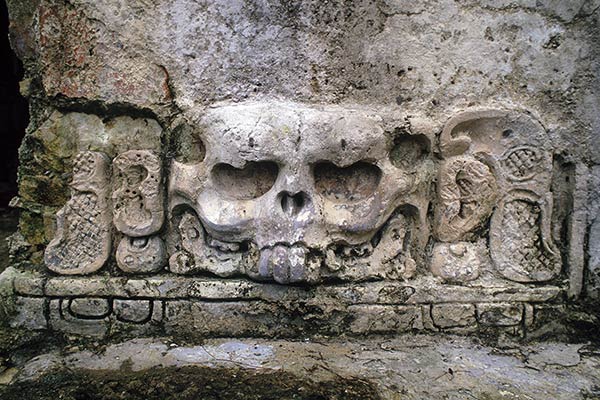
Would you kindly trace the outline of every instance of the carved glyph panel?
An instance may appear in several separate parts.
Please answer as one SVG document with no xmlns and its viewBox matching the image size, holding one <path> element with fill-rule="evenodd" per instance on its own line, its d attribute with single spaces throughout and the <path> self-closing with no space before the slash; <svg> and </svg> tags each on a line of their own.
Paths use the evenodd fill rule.
<svg viewBox="0 0 600 400">
<path fill-rule="evenodd" d="M 244 277 L 252 280 L 287 284 L 434 279 L 443 284 L 478 284 L 482 282 L 549 282 L 559 277 L 562 271 L 561 252 L 550 234 L 554 229 L 552 212 L 553 150 L 543 126 L 524 113 L 498 110 L 469 111 L 451 118 L 443 128 L 438 143 L 431 131 L 424 132 L 389 111 L 358 107 L 268 102 L 217 105 L 200 113 L 187 134 L 203 156 L 164 160 L 151 150 L 127 150 L 113 158 L 111 178 L 109 158 L 101 153 L 83 152 L 75 164 L 72 199 L 59 214 L 59 231 L 46 250 L 46 263 L 52 271 L 67 274 L 91 273 L 108 262 L 113 232 L 116 244 L 113 273 L 140 274 L 205 275 L 223 279 Z M 97 230 L 72 222 L 87 212 L 92 214 L 84 222 Z M 72 257 L 85 249 L 95 250 L 84 257 Z"/>
<path fill-rule="evenodd" d="M 506 278 L 520 282 L 538 282 L 547 281 L 557 277 L 561 270 L 561 260 L 557 249 L 550 236 L 552 205 L 551 189 L 553 165 L 550 141 L 542 126 L 524 113 L 494 110 L 463 113 L 451 119 L 445 126 L 440 139 L 441 152 L 444 159 L 440 172 L 436 229 L 438 239 L 448 242 L 473 238 L 473 234 L 481 236 L 477 231 L 485 231 L 489 223 L 489 250 L 496 271 Z M 463 165 L 471 164 L 470 174 L 463 172 L 464 167 L 446 167 L 456 165 L 459 156 Z M 461 214 L 467 208 L 469 218 L 461 218 Z"/>
<path fill-rule="evenodd" d="M 46 248 L 44 260 L 48 268 L 55 272 L 63 274 L 82 274 L 91 273 L 102 267 L 110 255 L 111 247 L 111 216 L 109 199 L 110 185 L 110 170 L 109 159 L 102 153 L 87 151 L 78 155 L 74 163 L 71 198 L 63 208 L 57 213 L 57 227 L 55 237 Z"/>
<path fill-rule="evenodd" d="M 113 191 L 112 196 L 113 210 L 113 221 L 116 228 L 124 234 L 133 237 L 148 236 L 157 232 L 161 227 L 164 219 L 162 170 L 160 157 L 148 150 L 131 150 L 118 155 L 113 161 Z"/>
</svg>

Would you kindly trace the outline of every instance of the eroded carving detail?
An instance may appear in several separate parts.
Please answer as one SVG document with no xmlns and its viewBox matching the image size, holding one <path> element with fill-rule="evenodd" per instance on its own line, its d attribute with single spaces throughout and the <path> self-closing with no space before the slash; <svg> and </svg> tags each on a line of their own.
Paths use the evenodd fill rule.
<svg viewBox="0 0 600 400">
<path fill-rule="evenodd" d="M 436 243 L 433 249 L 433 253 L 431 261 L 431 271 L 434 275 L 439 277 L 448 282 L 465 282 L 474 280 L 479 277 L 481 268 L 485 265 L 485 245 L 481 243 L 458 242 L 453 244 L 445 243 Z"/>
<path fill-rule="evenodd" d="M 298 104 L 280 103 L 252 103 L 212 108 L 201 121 L 207 153 L 203 162 L 195 164 L 172 163 L 169 194 L 174 223 L 171 247 L 175 249 L 170 261 L 170 270 L 181 274 L 201 269 L 224 277 L 242 273 L 258 280 L 273 280 L 280 283 L 308 282 L 312 283 L 331 278 L 358 280 L 374 278 L 411 278 L 417 269 L 412 247 L 428 235 L 424 223 L 428 204 L 425 194 L 433 173 L 433 164 L 429 156 L 429 143 L 427 137 L 404 134 L 397 140 L 386 140 L 382 117 L 367 110 L 350 110 L 339 107 L 313 108 Z M 397 214 L 401 208 L 413 210 L 409 217 Z"/>
<path fill-rule="evenodd" d="M 509 179 L 519 181 L 529 180 L 537 174 L 543 166 L 543 160 L 539 150 L 529 146 L 519 146 L 515 148 L 509 149 L 501 159 L 502 166 L 506 171 Z"/>
<path fill-rule="evenodd" d="M 111 214 L 108 200 L 110 183 L 109 176 L 109 160 L 103 153 L 88 151 L 79 154 L 74 162 L 71 200 L 57 213 L 57 228 L 55 237 L 46 248 L 44 260 L 47 267 L 52 271 L 63 274 L 84 274 L 93 272 L 102 267 L 110 255 L 111 247 Z"/>
<path fill-rule="evenodd" d="M 162 228 L 164 217 L 162 175 L 161 159 L 150 150 L 132 150 L 122 153 L 113 160 L 114 175 L 113 180 L 113 222 L 117 229 L 126 235 L 121 240 L 118 246 L 116 254 L 117 264 L 121 270 L 130 273 L 145 273 L 156 272 L 165 266 L 167 257 L 165 246 L 161 238 L 155 235 Z"/>
<path fill-rule="evenodd" d="M 456 241 L 468 238 L 468 234 L 482 225 L 490 215 L 496 201 L 497 193 L 496 180 L 488 166 L 473 158 L 463 156 L 461 157 L 454 157 L 442 163 L 439 174 L 438 206 L 436 210 L 436 231 L 438 239 L 442 241 Z"/>
<path fill-rule="evenodd" d="M 116 253 L 116 260 L 120 269 L 129 273 L 147 273 L 156 272 L 163 268 L 167 262 L 167 255 L 165 246 L 161 238 L 157 236 L 133 238 L 125 236 L 120 241 Z"/>
<path fill-rule="evenodd" d="M 483 196 L 489 199 L 483 206 L 467 207 L 471 215 L 475 215 L 477 222 L 469 221 L 463 230 L 454 229 L 452 220 L 444 217 L 448 215 L 455 218 L 463 208 L 459 193 L 468 192 L 465 185 L 458 183 L 460 174 L 444 173 L 448 168 L 444 163 L 441 168 L 438 189 L 439 204 L 436 213 L 436 231 L 440 240 L 451 241 L 476 239 L 464 233 L 476 225 L 483 226 L 491 212 L 496 199 L 501 202 L 492 215 L 490 230 L 490 254 L 497 271 L 505 278 L 520 282 L 542 282 L 555 278 L 561 271 L 560 258 L 549 234 L 552 208 L 552 200 L 549 196 L 552 176 L 552 158 L 546 133 L 542 126 L 524 113 L 496 110 L 464 112 L 451 119 L 443 130 L 440 140 L 442 154 L 446 160 L 465 157 L 476 158 L 480 164 L 484 163 L 487 176 L 486 182 L 479 181 L 471 193 L 475 196 Z M 484 174 L 480 172 L 472 175 L 471 180 L 476 181 Z M 494 179 L 495 185 L 487 184 Z"/>
<path fill-rule="evenodd" d="M 112 199 L 114 211 L 113 222 L 118 230 L 128 236 L 135 237 L 148 236 L 157 232 L 162 226 L 164 217 L 162 175 L 160 158 L 152 152 L 147 150 L 131 150 L 121 154 L 113 160 L 113 190 Z"/>
<path fill-rule="evenodd" d="M 557 251 L 550 240 L 549 221 L 544 206 L 535 195 L 520 193 L 507 198 L 492 219 L 492 233 L 490 239 L 493 259 L 499 272 L 509 279 L 521 282 L 533 282 L 546 281 L 554 278 L 560 271 L 561 266 Z"/>
<path fill-rule="evenodd" d="M 316 106 L 278 102 L 219 105 L 203 111 L 194 123 L 201 136 L 204 157 L 185 163 L 173 160 L 170 170 L 168 195 L 169 231 L 161 232 L 165 214 L 161 159 L 150 150 L 131 150 L 120 154 L 113 162 L 113 225 L 124 234 L 116 250 L 116 265 L 126 273 L 154 273 L 166 266 L 173 274 L 212 274 L 223 278 L 245 276 L 255 280 L 283 283 L 314 283 L 334 281 L 397 280 L 415 279 L 429 265 L 431 273 L 446 282 L 473 282 L 483 275 L 523 282 L 549 281 L 560 273 L 560 258 L 549 233 L 552 207 L 550 193 L 552 159 L 543 127 L 528 116 L 517 112 L 495 110 L 466 112 L 449 120 L 440 137 L 441 158 L 433 221 L 429 216 L 430 186 L 435 169 L 429 137 L 387 115 L 363 108 L 354 109 L 338 106 Z M 86 152 L 93 162 L 103 164 L 88 170 L 78 158 L 71 208 L 95 209 L 108 220 L 109 202 L 96 206 L 94 187 L 108 187 L 108 161 L 98 153 Z M 56 242 L 47 248 L 47 260 L 79 274 L 83 270 L 68 266 L 79 250 L 99 243 L 81 236 L 66 261 L 50 258 L 58 251 Z M 106 222 L 106 241 L 110 240 L 110 228 Z"/>
<path fill-rule="evenodd" d="M 224 242 L 208 237 L 197 216 L 191 211 L 187 210 L 175 218 L 178 222 L 176 229 L 179 243 L 178 248 L 171 256 L 169 260 L 169 268 L 172 272 L 180 274 L 190 274 L 196 272 L 209 272 L 222 277 L 227 277 L 243 273 L 253 268 L 258 260 L 258 253 L 253 245 L 245 243 Z"/>
</svg>

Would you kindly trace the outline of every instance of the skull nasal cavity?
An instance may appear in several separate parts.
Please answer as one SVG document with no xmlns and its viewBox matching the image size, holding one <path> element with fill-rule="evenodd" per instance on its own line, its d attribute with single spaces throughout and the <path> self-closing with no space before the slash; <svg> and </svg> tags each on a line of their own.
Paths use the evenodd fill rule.
<svg viewBox="0 0 600 400">
<path fill-rule="evenodd" d="M 304 208 L 308 201 L 308 196 L 304 192 L 300 192 L 292 195 L 288 192 L 283 192 L 279 195 L 281 207 L 284 213 L 291 216 L 296 215 Z"/>
</svg>

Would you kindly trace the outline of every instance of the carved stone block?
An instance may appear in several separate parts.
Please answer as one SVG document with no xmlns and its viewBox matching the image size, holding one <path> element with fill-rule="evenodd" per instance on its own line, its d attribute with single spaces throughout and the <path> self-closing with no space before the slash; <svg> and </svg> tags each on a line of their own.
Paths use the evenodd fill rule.
<svg viewBox="0 0 600 400">
<path fill-rule="evenodd" d="M 23 297 L 19 296 L 15 298 L 16 313 L 9 322 L 11 327 L 30 329 L 47 329 L 47 323 L 45 315 L 47 304 L 47 298 Z"/>
<path fill-rule="evenodd" d="M 550 221 L 547 204 L 544 200 L 529 192 L 519 191 L 512 193 L 505 198 L 492 218 L 490 240 L 491 253 L 497 269 L 502 275 L 512 280 L 520 282 L 540 282 L 550 280 L 557 276 L 561 269 L 561 263 L 560 256 L 550 237 Z"/>
<path fill-rule="evenodd" d="M 441 277 L 444 281 L 453 282 L 464 282 L 471 281 L 479 277 L 480 271 L 485 264 L 487 259 L 485 256 L 486 252 L 484 243 L 457 242 L 455 243 L 437 243 L 434 245 L 430 268 L 432 273 L 436 276 Z"/>
<path fill-rule="evenodd" d="M 468 238 L 470 233 L 483 225 L 494 207 L 497 195 L 496 179 L 488 166 L 472 157 L 459 156 L 461 157 L 452 157 L 441 164 L 438 179 L 439 184 L 438 199 L 438 206 L 436 210 L 436 230 L 437 238 L 442 241 L 456 241 Z"/>
<path fill-rule="evenodd" d="M 68 301 L 68 310 L 73 316 L 84 319 L 101 319 L 107 316 L 111 313 L 111 306 L 109 301 L 104 298 L 73 298 Z"/>
<path fill-rule="evenodd" d="M 477 309 L 477 319 L 480 324 L 491 326 L 514 326 L 519 324 L 523 321 L 524 308 L 522 304 L 496 303 L 481 303 L 476 305 Z"/>
<path fill-rule="evenodd" d="M 87 303 L 83 308 L 88 312 L 95 315 L 77 315 L 71 308 L 73 300 L 65 299 L 51 299 L 49 306 L 49 324 L 51 329 L 57 331 L 72 334 L 95 337 L 106 337 L 110 326 L 110 318 L 105 313 L 107 306 L 102 299 L 99 301 L 96 308 L 87 299 L 78 300 L 78 302 Z M 110 314 L 110 307 L 108 311 Z"/>
<path fill-rule="evenodd" d="M 134 238 L 125 236 L 120 240 L 116 253 L 116 258 L 117 264 L 121 270 L 130 273 L 147 273 L 156 272 L 162 269 L 167 264 L 167 255 L 165 245 L 161 238 L 157 236 L 145 237 L 138 237 Z"/>
<path fill-rule="evenodd" d="M 377 278 L 408 279 L 414 276 L 420 255 L 417 248 L 427 242 L 428 233 L 426 216 L 429 200 L 426 195 L 434 171 L 429 138 L 421 134 L 408 132 L 386 122 L 394 118 L 358 106 L 350 108 L 337 106 L 317 107 L 304 104 L 271 101 L 222 106 L 210 109 L 198 122 L 206 148 L 205 159 L 196 163 L 173 162 L 170 175 L 169 206 L 173 215 L 170 270 L 177 273 L 207 271 L 222 276 L 245 274 L 253 279 L 283 283 L 317 283 L 327 279 L 362 280 Z"/>
<path fill-rule="evenodd" d="M 71 198 L 63 208 L 57 213 L 57 223 L 56 236 L 46 248 L 44 259 L 46 265 L 50 270 L 62 274 L 86 274 L 96 271 L 104 265 L 110 254 L 111 248 L 111 214 L 109 200 L 110 175 L 109 160 L 103 153 L 87 151 L 78 155 L 74 163 L 73 171 L 72 192 Z"/>
<path fill-rule="evenodd" d="M 396 333 L 424 329 L 423 324 L 423 320 L 421 307 L 414 306 L 362 305 L 350 306 L 348 312 L 353 318 L 350 328 L 350 332 L 356 334 L 369 334 Z"/>
<path fill-rule="evenodd" d="M 512 111 L 492 110 L 463 112 L 452 119 L 445 126 L 440 138 L 440 146 L 443 158 L 438 185 L 438 207 L 436 211 L 435 229 L 438 239 L 445 241 L 471 240 L 485 233 L 486 223 L 496 205 L 489 229 L 490 256 L 496 269 L 505 278 L 520 282 L 542 282 L 556 278 L 561 271 L 561 258 L 549 232 L 552 218 L 552 202 L 551 191 L 553 164 L 550 142 L 545 130 L 538 122 L 526 114 Z"/>
<path fill-rule="evenodd" d="M 466 327 L 471 327 L 476 325 L 476 310 L 474 305 L 470 304 L 442 304 L 438 305 L 433 305 L 431 309 L 431 315 L 434 323 L 437 327 L 445 329 L 449 328 Z"/>
<path fill-rule="evenodd" d="M 203 302 L 180 300 L 182 301 L 170 301 L 165 303 L 165 329 L 167 334 L 188 334 L 194 337 L 236 337 L 279 336 L 291 336 L 298 330 L 286 317 L 284 310 L 276 305 L 259 302 L 231 302 L 225 303 Z"/>
<path fill-rule="evenodd" d="M 154 302 L 150 300 L 138 300 L 116 299 L 113 302 L 113 308 L 117 319 L 121 321 L 139 324 L 142 324 L 151 320 L 153 314 Z"/>
<path fill-rule="evenodd" d="M 118 230 L 128 236 L 135 237 L 149 236 L 160 230 L 164 220 L 162 168 L 160 158 L 150 150 L 131 150 L 120 154 L 113 160 L 113 191 L 112 195 L 113 207 L 113 222 Z"/>
</svg>

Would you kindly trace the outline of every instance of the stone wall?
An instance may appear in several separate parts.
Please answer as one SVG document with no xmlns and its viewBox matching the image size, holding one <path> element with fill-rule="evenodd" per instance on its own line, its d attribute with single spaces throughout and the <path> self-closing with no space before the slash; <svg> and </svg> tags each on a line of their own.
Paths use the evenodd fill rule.
<svg viewBox="0 0 600 400">
<path fill-rule="evenodd" d="M 19 272 L 13 282 L 18 312 L 12 325 L 97 336 L 179 334 L 195 337 L 394 333 L 409 330 L 471 332 L 492 329 L 525 335 L 576 299 L 600 297 L 596 214 L 600 126 L 598 99 L 599 1 L 313 1 L 143 1 L 33 0 L 9 2 L 12 44 L 28 71 L 20 90 L 29 97 L 32 119 L 20 155 L 19 197 L 12 203 L 21 209 L 20 235 L 13 238 L 13 263 Z"/>
</svg>

